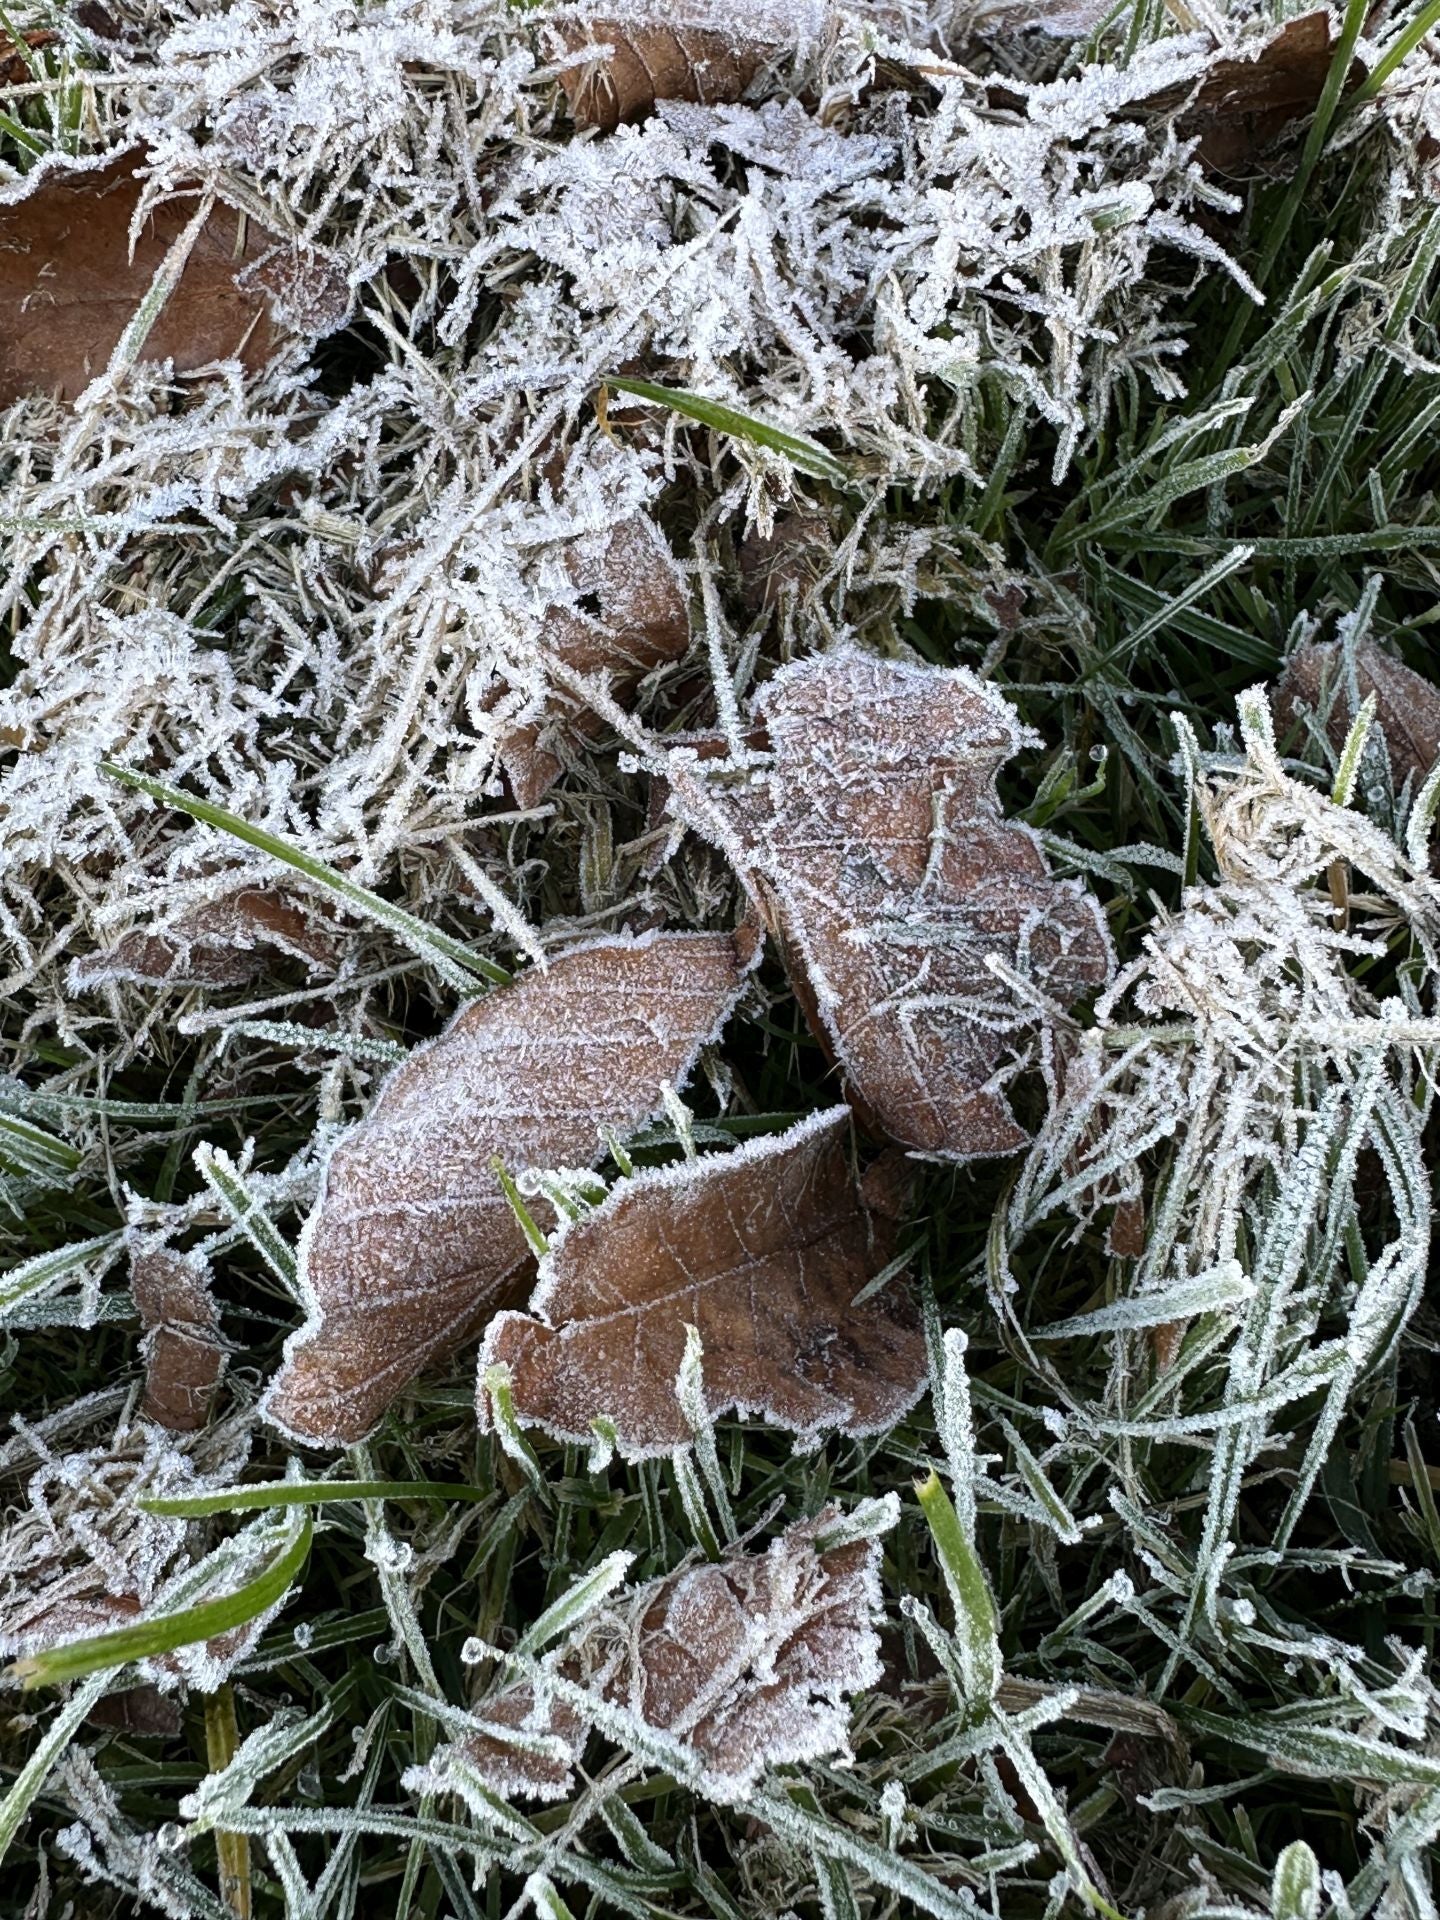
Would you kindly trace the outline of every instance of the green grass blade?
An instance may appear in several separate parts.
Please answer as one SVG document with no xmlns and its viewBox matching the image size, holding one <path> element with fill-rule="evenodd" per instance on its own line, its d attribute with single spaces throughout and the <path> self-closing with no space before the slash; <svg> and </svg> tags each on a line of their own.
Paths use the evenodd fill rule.
<svg viewBox="0 0 1440 1920">
<path fill-rule="evenodd" d="M 843 461 L 815 442 L 789 432 L 725 404 L 687 391 L 628 376 L 610 375 L 606 379 L 605 385 L 666 407 L 717 431 L 742 438 L 782 455 L 801 471 L 840 487 L 854 487 L 857 477 Z"/>
<path fill-rule="evenodd" d="M 113 1669 L 93 1673 L 82 1687 L 76 1690 L 64 1704 L 34 1752 L 20 1769 L 0 1808 L 0 1862 L 19 1830 L 30 1807 L 52 1769 L 79 1728 L 102 1695 L 113 1676 Z"/>
<path fill-rule="evenodd" d="M 288 1481 L 270 1486 L 243 1484 L 215 1490 L 203 1495 L 146 1498 L 136 1502 L 141 1511 L 164 1517 L 199 1518 L 224 1513 L 375 1499 L 404 1500 L 432 1499 L 447 1502 L 480 1503 L 492 1497 L 482 1489 L 467 1484 L 424 1481 L 353 1480 L 328 1482 Z"/>
<path fill-rule="evenodd" d="M 229 810 L 107 759 L 101 769 L 126 785 L 205 824 L 225 832 L 277 860 L 324 888 L 365 916 L 390 931 L 435 968 L 449 985 L 473 994 L 477 978 L 499 985 L 509 984 L 509 971 L 478 955 L 462 943 L 442 933 L 279 836 L 255 826 Z"/>
</svg>

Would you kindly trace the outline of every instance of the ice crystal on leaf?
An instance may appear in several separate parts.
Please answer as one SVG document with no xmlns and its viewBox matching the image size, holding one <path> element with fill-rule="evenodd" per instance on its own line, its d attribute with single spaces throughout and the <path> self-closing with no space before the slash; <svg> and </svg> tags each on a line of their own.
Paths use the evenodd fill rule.
<svg viewBox="0 0 1440 1920">
<path fill-rule="evenodd" d="M 552 1799 L 566 1792 L 592 1720 L 607 1731 L 606 1706 L 618 1707 L 641 1726 L 669 1736 L 695 1770 L 703 1792 L 721 1802 L 739 1800 L 770 1767 L 845 1753 L 851 1696 L 879 1680 L 879 1544 L 866 1539 L 824 1549 L 820 1538 L 837 1516 L 829 1511 L 788 1528 L 762 1555 L 735 1550 L 717 1564 L 693 1566 L 638 1588 L 585 1623 L 538 1664 L 533 1677 L 502 1689 L 476 1708 L 477 1729 L 441 1754 L 425 1778 L 412 1781 L 463 1792 L 470 1772 L 499 1791 Z"/>
<path fill-rule="evenodd" d="M 672 811 L 723 849 L 769 916 L 787 951 L 792 979 L 815 1029 L 841 1062 L 856 1104 L 893 1140 L 922 1154 L 956 1161 L 1014 1150 L 1025 1142 L 1005 1094 L 1036 1020 L 1036 1005 L 1018 997 L 1005 973 L 1017 971 L 1040 1000 L 1068 1005 L 1109 977 L 1109 936 L 1097 903 L 1076 884 L 1053 879 L 1034 833 L 1001 817 L 994 782 L 1003 762 L 1034 739 L 1000 695 L 963 669 L 944 671 L 837 650 L 781 670 L 755 701 L 769 751 L 718 766 L 676 749 L 668 761 Z"/>
<path fill-rule="evenodd" d="M 780 1136 L 754 1141 L 732 1153 L 638 1174 L 617 1187 L 602 1205 L 560 1230 L 542 1263 L 529 1314 L 503 1313 L 488 1328 L 480 1364 L 508 1366 L 516 1417 L 563 1437 L 588 1441 L 597 1418 L 612 1421 L 624 1457 L 641 1458 L 685 1445 L 692 1433 L 676 1390 L 690 1327 L 698 1331 L 703 1351 L 703 1395 L 706 1414 L 755 1413 L 802 1436 L 834 1428 L 854 1435 L 885 1430 L 920 1396 L 926 1375 L 924 1345 L 913 1304 L 897 1278 L 877 1298 L 854 1303 L 868 1281 L 892 1259 L 905 1177 L 887 1157 L 857 1183 L 848 1159 L 849 1116 L 844 1107 L 812 1116 Z"/>
<path fill-rule="evenodd" d="M 662 933 L 582 945 L 462 1010 L 439 1039 L 419 1051 L 387 1081 L 366 1119 L 337 1145 L 327 1163 L 322 1194 L 301 1238 L 301 1280 L 311 1315 L 291 1341 L 263 1406 L 269 1420 L 289 1434 L 332 1446 L 364 1438 L 394 1399 L 432 1360 L 477 1333 L 487 1317 L 513 1300 L 530 1260 L 530 1247 L 491 1162 L 498 1156 L 510 1172 L 597 1159 L 605 1152 L 601 1128 L 631 1131 L 663 1108 L 662 1084 L 683 1085 L 702 1046 L 719 1032 L 737 998 L 754 946 L 743 935 Z"/>
</svg>

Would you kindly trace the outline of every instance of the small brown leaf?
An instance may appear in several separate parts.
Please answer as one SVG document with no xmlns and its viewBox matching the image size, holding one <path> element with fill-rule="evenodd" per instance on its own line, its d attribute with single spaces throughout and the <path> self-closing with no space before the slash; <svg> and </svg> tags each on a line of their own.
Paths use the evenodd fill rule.
<svg viewBox="0 0 1440 1920">
<path fill-rule="evenodd" d="M 613 131 L 620 123 L 644 119 L 662 99 L 718 105 L 738 101 L 767 60 L 781 50 L 778 46 L 737 38 L 728 32 L 712 27 L 671 27 L 658 6 L 651 17 L 637 16 L 625 21 L 602 17 L 583 23 L 566 23 L 557 30 L 565 53 L 573 55 L 601 45 L 609 49 L 601 58 L 567 66 L 560 78 L 576 127 Z"/>
<path fill-rule="evenodd" d="M 0 207 L 0 254 L 6 263 L 0 278 L 0 406 L 30 392 L 53 392 L 71 401 L 103 370 L 168 251 L 196 211 L 193 197 L 167 200 L 147 218 L 132 260 L 128 231 L 141 191 L 132 154 L 99 171 L 50 175 L 24 200 Z M 263 364 L 271 338 L 264 300 L 237 288 L 236 271 L 271 245 L 270 237 L 218 204 L 194 243 L 185 270 L 145 341 L 141 357 L 148 361 L 171 359 L 181 372 L 238 354 L 251 369 Z"/>
<path fill-rule="evenodd" d="M 891 1427 L 923 1392 L 927 1373 L 924 1341 L 909 1293 L 898 1280 L 856 1307 L 854 1297 L 893 1255 L 896 1219 L 868 1213 L 848 1163 L 849 1112 L 844 1106 L 812 1116 L 782 1135 L 754 1140 L 734 1152 L 635 1175 L 593 1212 L 560 1230 L 542 1264 L 530 1314 L 501 1313 L 487 1331 L 481 1363 L 509 1365 L 516 1416 L 567 1440 L 588 1440 L 596 1417 L 613 1419 L 623 1456 L 636 1460 L 670 1452 L 691 1438 L 675 1389 L 690 1324 L 702 1337 L 704 1399 L 712 1419 L 734 1408 L 809 1438 L 829 1429 L 864 1435 Z"/>
<path fill-rule="evenodd" d="M 220 1338 L 219 1320 L 204 1262 L 184 1256 L 160 1243 L 137 1249 L 130 1262 L 130 1288 L 145 1335 L 142 1347 L 147 1375 L 141 1412 L 170 1431 L 192 1431 L 204 1425 L 227 1359 Z"/>
<path fill-rule="evenodd" d="M 762 1556 L 735 1551 L 718 1564 L 692 1567 L 641 1587 L 588 1622 L 545 1662 L 557 1675 L 682 1740 L 705 1771 L 706 1791 L 718 1799 L 737 1799 L 769 1768 L 845 1751 L 851 1694 L 876 1685 L 882 1673 L 876 1621 L 880 1613 L 879 1544 L 869 1539 L 818 1552 L 815 1540 L 837 1516 L 832 1509 L 786 1530 Z M 469 1736 L 454 1748 L 497 1791 L 553 1799 L 569 1790 L 570 1764 L 504 1741 L 503 1730 L 548 1734 L 577 1760 L 586 1739 L 582 1715 L 567 1703 L 542 1702 L 528 1683 L 507 1688 L 480 1706 L 477 1714 L 502 1734 Z"/>
<path fill-rule="evenodd" d="M 571 570 L 577 589 L 598 601 L 598 618 L 555 608 L 548 615 L 542 637 L 543 649 L 575 671 L 586 675 L 613 674 L 624 687 L 660 665 L 684 656 L 691 636 L 684 580 L 660 529 L 646 516 L 636 515 L 616 525 L 601 559 L 588 565 L 576 561 Z M 554 738 L 559 716 L 514 727 L 500 744 L 500 757 L 518 807 L 527 808 L 537 805 L 563 769 Z M 568 716 L 571 729 L 583 734 L 594 729 L 593 715 Z"/>
<path fill-rule="evenodd" d="M 355 304 L 342 259 L 325 249 L 277 244 L 238 277 L 241 288 L 259 287 L 267 296 L 275 318 L 292 332 L 321 339 L 346 325 Z"/>
<path fill-rule="evenodd" d="M 332 971 L 338 958 L 335 942 L 292 897 L 271 888 L 243 888 L 192 909 L 162 931 L 127 933 L 112 949 L 72 962 L 68 984 L 77 991 L 116 981 L 167 985 L 244 986 L 267 971 L 272 952 L 303 960 L 312 971 Z"/>
<path fill-rule="evenodd" d="M 722 849 L 769 915 L 784 944 L 795 990 L 811 1024 L 845 1069 L 850 1096 L 868 1121 L 914 1152 L 954 1162 L 1013 1151 L 1026 1141 L 1004 1094 L 1038 1018 L 985 964 L 991 954 L 1065 1006 L 1108 979 L 1112 958 L 1107 926 L 1096 902 L 1077 883 L 1053 879 L 1035 832 L 1002 818 L 994 786 L 999 767 L 1033 737 L 1000 694 L 965 670 L 918 667 L 843 648 L 786 667 L 761 691 L 755 711 L 770 733 L 770 754 L 747 766 L 705 764 L 697 755 L 670 755 L 671 811 Z"/>
<path fill-rule="evenodd" d="M 1362 702 L 1372 694 L 1376 697 L 1376 718 L 1385 735 L 1397 788 L 1409 776 L 1417 790 L 1440 756 L 1440 688 L 1382 651 L 1375 643 L 1363 640 L 1355 650 L 1356 685 Z M 1334 642 L 1300 647 L 1290 658 L 1274 695 L 1275 717 L 1282 735 L 1295 726 L 1303 710 L 1323 714 L 1326 734 L 1337 751 L 1342 747 L 1354 718 L 1345 682 L 1344 650 Z"/>
<path fill-rule="evenodd" d="M 630 1131 L 661 1109 L 661 1083 L 681 1084 L 734 1005 L 754 952 L 744 935 L 660 933 L 581 946 L 463 1009 L 439 1038 L 420 1050 L 388 1079 L 366 1120 L 341 1141 L 329 1161 L 322 1193 L 301 1239 L 302 1278 L 310 1303 L 309 1319 L 292 1338 L 262 1408 L 273 1425 L 302 1440 L 333 1446 L 357 1441 L 374 1427 L 396 1396 L 432 1361 L 473 1336 L 497 1307 L 513 1304 L 530 1260 L 526 1238 L 490 1165 L 497 1154 L 510 1170 L 591 1163 L 601 1155 L 600 1126 Z"/>
</svg>

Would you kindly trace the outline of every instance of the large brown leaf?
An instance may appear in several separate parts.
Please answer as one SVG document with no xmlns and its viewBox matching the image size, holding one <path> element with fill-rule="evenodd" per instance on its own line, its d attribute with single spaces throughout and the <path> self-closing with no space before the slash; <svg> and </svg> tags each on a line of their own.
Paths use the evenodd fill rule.
<svg viewBox="0 0 1440 1920">
<path fill-rule="evenodd" d="M 1376 718 L 1386 738 L 1397 787 L 1409 776 L 1417 789 L 1440 757 L 1440 688 L 1385 653 L 1372 642 L 1364 641 L 1355 650 L 1355 683 L 1361 700 L 1376 696 Z M 1282 733 L 1297 723 L 1302 711 L 1325 712 L 1325 728 L 1332 745 L 1339 751 L 1355 718 L 1349 699 L 1342 648 L 1336 642 L 1301 647 L 1290 657 L 1273 701 Z"/>
<path fill-rule="evenodd" d="M 189 197 L 166 201 L 148 218 L 131 259 L 128 229 L 141 192 L 132 155 L 96 172 L 50 175 L 26 199 L 0 208 L 0 405 L 29 392 L 44 391 L 72 400 L 103 370 L 173 242 L 194 215 L 197 202 Z M 236 273 L 268 251 L 272 238 L 218 205 L 195 241 L 183 274 L 148 334 L 141 356 L 147 360 L 171 359 L 181 372 L 239 354 L 251 368 L 263 363 L 271 339 L 266 303 L 259 292 L 239 290 Z"/>
<path fill-rule="evenodd" d="M 843 1066 L 852 1100 L 871 1124 L 919 1154 L 956 1161 L 1013 1151 L 1026 1141 L 1004 1094 L 1037 1016 L 985 964 L 992 954 L 1066 1006 L 1109 976 L 1112 949 L 1100 907 L 1079 885 L 1053 879 L 1035 833 L 1001 816 L 994 780 L 1005 760 L 1034 739 L 999 693 L 968 672 L 908 665 L 843 647 L 785 668 L 762 691 L 755 708 L 769 735 L 770 753 L 740 767 L 674 751 L 668 759 L 672 813 L 720 846 L 769 915 L 786 949 L 793 982 L 812 1025 Z"/>
<path fill-rule="evenodd" d="M 1183 135 L 1197 138 L 1196 156 L 1214 170 L 1229 173 L 1248 167 L 1299 120 L 1315 113 L 1334 54 L 1331 14 L 1324 7 L 1286 21 L 1270 36 L 1239 55 L 1215 61 L 1176 124 Z M 1161 109 L 1179 105 L 1182 95 L 1167 92 L 1146 103 Z M 1353 62 L 1347 84 L 1355 84 L 1363 70 Z"/>
<path fill-rule="evenodd" d="M 815 1540 L 836 1517 L 832 1511 L 791 1527 L 760 1556 L 735 1551 L 718 1564 L 692 1567 L 642 1587 L 595 1617 L 545 1662 L 557 1675 L 683 1741 L 700 1764 L 715 1798 L 739 1798 L 766 1769 L 844 1751 L 851 1694 L 875 1685 L 882 1676 L 876 1623 L 880 1610 L 878 1543 L 869 1539 L 818 1552 Z M 477 1711 L 501 1736 L 476 1733 L 454 1748 L 495 1790 L 547 1798 L 563 1796 L 587 1735 L 583 1715 L 568 1703 L 542 1702 L 528 1683 L 506 1688 Z M 503 1732 L 518 1729 L 555 1737 L 571 1760 L 525 1750 L 504 1740 Z"/>
<path fill-rule="evenodd" d="M 130 1288 L 144 1333 L 145 1389 L 141 1412 L 170 1431 L 188 1432 L 203 1426 L 227 1359 L 220 1338 L 219 1318 L 204 1264 L 160 1244 L 136 1248 L 130 1263 Z"/>
<path fill-rule="evenodd" d="M 556 30 L 566 53 L 574 55 L 594 46 L 608 49 L 600 58 L 567 67 L 560 77 L 576 127 L 612 131 L 622 122 L 640 120 L 662 99 L 714 104 L 737 102 L 765 63 L 780 49 L 717 27 L 668 24 L 665 9 L 657 6 L 649 17 L 642 11 L 623 21 L 601 16 L 585 22 L 566 22 Z"/>
<path fill-rule="evenodd" d="M 894 1254 L 900 1155 L 877 1164 L 862 1194 L 849 1161 L 850 1115 L 844 1106 L 812 1116 L 780 1136 L 758 1139 L 734 1152 L 639 1174 L 620 1185 L 596 1211 L 561 1229 L 541 1267 L 530 1316 L 503 1312 L 487 1331 L 481 1362 L 508 1364 L 518 1419 L 565 1439 L 588 1440 L 596 1417 L 613 1419 L 622 1453 L 633 1460 L 671 1451 L 690 1437 L 675 1390 L 690 1325 L 702 1337 L 704 1399 L 712 1419 L 733 1408 L 809 1437 L 829 1429 L 864 1435 L 889 1428 L 918 1399 L 926 1380 L 926 1348 L 909 1292 L 898 1279 L 857 1307 L 854 1297 Z"/>
<path fill-rule="evenodd" d="M 679 1085 L 730 1012 L 754 953 L 747 935 L 661 933 L 580 947 L 466 1007 L 436 1041 L 421 1049 L 388 1080 L 366 1120 L 341 1141 L 329 1160 L 322 1192 L 301 1239 L 302 1280 L 311 1307 L 306 1323 L 287 1343 L 284 1362 L 263 1403 L 270 1422 L 297 1438 L 320 1444 L 349 1444 L 369 1433 L 399 1392 L 432 1361 L 474 1335 L 495 1309 L 512 1304 L 528 1270 L 528 1244 L 490 1164 L 497 1154 L 510 1170 L 593 1163 L 603 1151 L 599 1128 L 634 1129 L 661 1108 L 661 1082 Z"/>
<path fill-rule="evenodd" d="M 599 613 L 593 616 L 554 607 L 546 618 L 542 639 L 546 652 L 579 674 L 614 676 L 620 691 L 654 668 L 683 656 L 691 639 L 685 583 L 661 531 L 646 515 L 633 515 L 615 526 L 602 555 L 591 564 L 575 563 L 571 570 L 577 589 L 595 598 Z M 568 716 L 559 710 L 547 719 L 514 727 L 501 742 L 500 757 L 518 807 L 527 808 L 538 804 L 563 769 L 556 734 Z M 570 727 L 582 735 L 593 730 L 593 715 L 568 715 Z"/>
</svg>

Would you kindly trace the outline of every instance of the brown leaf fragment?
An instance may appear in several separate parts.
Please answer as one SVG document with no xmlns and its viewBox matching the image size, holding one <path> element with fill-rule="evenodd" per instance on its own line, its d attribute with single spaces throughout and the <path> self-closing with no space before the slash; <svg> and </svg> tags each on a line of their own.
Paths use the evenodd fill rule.
<svg viewBox="0 0 1440 1920">
<path fill-rule="evenodd" d="M 18 41 L 0 32 L 0 86 L 7 89 L 24 86 L 34 78 L 31 60 L 26 57 L 28 51 L 32 55 L 56 44 L 59 36 L 53 31 L 41 29 L 22 32 Z"/>
<path fill-rule="evenodd" d="M 333 333 L 347 324 L 355 304 L 342 258 L 325 249 L 277 244 L 238 277 L 242 289 L 257 287 L 267 295 L 273 316 L 292 332 L 319 339 Z"/>
<path fill-rule="evenodd" d="M 204 1263 L 158 1243 L 135 1250 L 130 1265 L 131 1291 L 144 1333 L 142 1345 L 146 1374 L 142 1413 L 170 1431 L 187 1432 L 203 1427 L 226 1363 L 217 1310 Z"/>
<path fill-rule="evenodd" d="M 586 563 L 576 560 L 570 569 L 577 589 L 598 603 L 596 616 L 553 607 L 546 619 L 542 636 L 543 651 L 579 674 L 612 676 L 621 692 L 658 666 L 683 657 L 691 639 L 685 582 L 659 527 L 645 515 L 634 515 L 616 525 L 600 559 Z M 593 715 L 559 712 L 542 720 L 515 726 L 500 743 L 500 758 L 517 805 L 523 809 L 537 805 L 563 769 L 556 733 L 565 724 L 582 735 L 594 729 Z"/>
<path fill-rule="evenodd" d="M 30 392 L 48 392 L 73 401 L 104 368 L 172 245 L 195 213 L 193 196 L 169 199 L 151 212 L 131 258 L 129 229 L 141 192 L 134 155 L 121 158 L 100 171 L 48 175 L 27 198 L 0 208 L 0 406 Z M 194 243 L 183 273 L 150 330 L 140 356 L 147 361 L 171 360 L 182 373 L 237 355 L 251 370 L 263 364 L 272 337 L 264 299 L 237 287 L 236 272 L 268 247 L 270 238 L 218 204 Z"/>
<path fill-rule="evenodd" d="M 850 1166 L 848 1108 L 813 1115 L 781 1135 L 756 1139 L 731 1153 L 640 1173 L 619 1185 L 601 1206 L 558 1232 L 542 1265 L 529 1315 L 502 1312 L 488 1328 L 480 1363 L 509 1365 L 516 1416 L 563 1439 L 588 1440 L 597 1417 L 613 1419 L 623 1457 L 639 1459 L 670 1452 L 691 1438 L 675 1389 L 691 1325 L 703 1341 L 703 1396 L 712 1419 L 735 1409 L 809 1438 L 827 1430 L 857 1435 L 887 1430 L 921 1396 L 927 1375 L 924 1341 L 911 1297 L 899 1279 L 856 1307 L 854 1297 L 894 1254 L 896 1217 L 868 1213 Z"/>
<path fill-rule="evenodd" d="M 509 1171 L 593 1163 L 604 1152 L 598 1129 L 633 1130 L 662 1109 L 661 1082 L 679 1086 L 730 1013 L 754 954 L 744 935 L 659 933 L 580 946 L 464 1008 L 439 1038 L 417 1052 L 388 1079 L 369 1114 L 336 1148 L 300 1244 L 301 1274 L 310 1309 L 266 1395 L 262 1411 L 284 1433 L 320 1445 L 352 1444 L 373 1429 L 395 1397 L 431 1362 L 475 1335 L 496 1308 L 514 1304 L 529 1266 L 529 1245 L 490 1164 L 497 1154 Z"/>
<path fill-rule="evenodd" d="M 68 984 L 76 991 L 111 982 L 222 987 L 244 985 L 266 973 L 276 953 L 303 960 L 312 972 L 328 972 L 338 963 L 338 950 L 333 939 L 292 896 L 270 888 L 243 888 L 192 909 L 162 931 L 127 933 L 109 950 L 72 962 Z"/>
<path fill-rule="evenodd" d="M 1116 1204 L 1107 1235 L 1106 1250 L 1112 1257 L 1137 1258 L 1142 1256 L 1147 1245 L 1146 1214 L 1143 1199 L 1137 1194 L 1123 1196 Z"/>
<path fill-rule="evenodd" d="M 1417 791 L 1440 756 L 1440 688 L 1367 641 L 1355 648 L 1355 678 L 1360 701 L 1376 696 L 1376 719 L 1385 736 L 1397 788 L 1409 777 Z M 1326 733 L 1334 749 L 1341 750 L 1355 716 L 1351 706 L 1342 646 L 1334 642 L 1302 646 L 1290 658 L 1273 697 L 1274 712 L 1281 739 L 1297 727 L 1305 711 L 1322 717 Z"/>
<path fill-rule="evenodd" d="M 120 1693 L 105 1694 L 87 1715 L 87 1725 L 143 1738 L 177 1738 L 183 1730 L 183 1720 L 177 1701 L 163 1694 L 154 1685 L 140 1684 Z"/>
<path fill-rule="evenodd" d="M 954 1162 L 1016 1150 L 1026 1141 L 1004 1091 L 1042 1014 L 986 965 L 992 955 L 1051 1001 L 1067 1006 L 1108 979 L 1113 953 L 1100 906 L 1076 882 L 1053 879 L 1036 833 L 1002 817 L 995 789 L 997 771 L 1019 748 L 1036 742 L 1001 695 L 970 673 L 886 661 L 846 646 L 781 669 L 756 698 L 756 715 L 769 730 L 770 754 L 739 765 L 670 754 L 671 812 L 724 851 L 782 939 L 796 994 L 814 1030 L 845 1069 L 848 1095 L 869 1124 L 916 1153 Z"/>
<path fill-rule="evenodd" d="M 1275 33 L 1235 56 L 1213 62 L 1199 89 L 1178 119 L 1177 128 L 1184 137 L 1198 137 L 1197 156 L 1211 170 L 1228 173 L 1248 167 L 1299 119 L 1313 113 L 1318 104 L 1334 53 L 1330 11 L 1320 8 L 1285 22 Z M 1177 97 L 1165 94 L 1148 103 L 1159 108 L 1179 104 Z M 1349 83 L 1353 84 L 1363 71 L 1358 62 L 1353 64 Z"/>
<path fill-rule="evenodd" d="M 707 104 L 736 103 L 765 64 L 780 48 L 707 26 L 677 27 L 669 24 L 659 6 L 648 17 L 644 13 L 623 21 L 603 16 L 586 22 L 566 22 L 556 30 L 565 53 L 575 55 L 600 46 L 607 49 L 602 57 L 568 65 L 560 76 L 575 126 L 611 132 L 621 123 L 644 119 L 662 99 Z"/>
<path fill-rule="evenodd" d="M 833 1509 L 789 1528 L 761 1556 L 734 1551 L 718 1564 L 691 1567 L 638 1588 L 588 1622 L 544 1662 L 554 1674 L 683 1741 L 705 1772 L 705 1792 L 720 1800 L 739 1799 L 767 1769 L 845 1751 L 851 1695 L 876 1685 L 881 1677 L 879 1543 L 868 1539 L 819 1552 L 816 1539 L 837 1519 Z M 506 1688 L 476 1710 L 501 1736 L 470 1735 L 452 1749 L 498 1791 L 554 1799 L 569 1791 L 571 1765 L 504 1741 L 503 1730 L 549 1735 L 577 1761 L 586 1737 L 582 1713 L 569 1702 L 556 1702 L 527 1682 Z"/>
<path fill-rule="evenodd" d="M 741 601 L 750 612 L 769 614 L 789 600 L 799 601 L 814 587 L 833 557 L 834 548 L 826 521 L 818 514 L 793 511 L 779 515 L 769 536 L 752 529 L 741 542 L 737 556 Z"/>
</svg>

